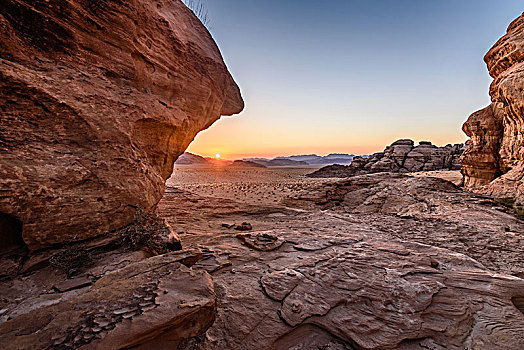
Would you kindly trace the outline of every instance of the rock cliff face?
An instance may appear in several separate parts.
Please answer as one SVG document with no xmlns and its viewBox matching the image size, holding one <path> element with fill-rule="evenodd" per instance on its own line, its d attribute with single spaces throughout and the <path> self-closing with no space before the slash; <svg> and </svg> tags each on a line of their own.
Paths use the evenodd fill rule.
<svg viewBox="0 0 524 350">
<path fill-rule="evenodd" d="M 484 58 L 493 81 L 490 87 L 491 105 L 471 115 L 463 127 L 464 132 L 472 139 L 462 158 L 463 172 L 466 186 L 487 193 L 496 197 L 510 197 L 515 199 L 517 204 L 524 205 L 524 56 L 524 14 L 510 24 L 506 33 L 490 50 Z"/>
<path fill-rule="evenodd" d="M 194 14 L 180 0 L 103 0 L 94 2 L 85 0 L 32 1 L 4 0 L 0 9 L 0 228 L 3 241 L 20 242 L 20 227 L 24 242 L 33 250 L 59 243 L 81 240 L 124 226 L 133 220 L 136 208 L 152 209 L 163 195 L 165 181 L 171 173 L 174 160 L 181 154 L 199 131 L 208 127 L 222 115 L 230 115 L 242 111 L 243 103 L 239 89 L 231 77 L 211 36 Z"/>
<path fill-rule="evenodd" d="M 382 152 L 376 153 L 368 158 L 358 157 L 354 157 L 352 162 L 349 166 L 335 165 L 325 167 L 307 176 L 312 177 L 345 177 L 382 172 L 399 172 L 403 173 L 420 171 L 443 170 L 456 170 L 460 169 L 459 158 L 464 148 L 463 144 L 448 145 L 444 147 L 438 147 L 433 145 L 429 142 L 422 141 L 418 146 L 414 146 L 414 141 L 407 139 L 396 140 Z"/>
</svg>

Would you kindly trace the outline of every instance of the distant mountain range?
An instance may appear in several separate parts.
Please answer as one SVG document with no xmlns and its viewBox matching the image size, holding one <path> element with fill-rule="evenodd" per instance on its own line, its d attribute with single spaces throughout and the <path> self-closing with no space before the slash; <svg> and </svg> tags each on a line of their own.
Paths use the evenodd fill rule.
<svg viewBox="0 0 524 350">
<path fill-rule="evenodd" d="M 354 157 L 354 155 L 350 154 L 333 153 L 325 156 L 320 156 L 315 154 L 303 155 L 294 155 L 286 157 L 282 156 L 271 159 L 263 158 L 245 158 L 244 160 L 252 161 L 263 164 L 267 166 L 289 166 L 312 165 L 321 165 L 344 164 L 350 164 Z"/>
<path fill-rule="evenodd" d="M 265 165 L 250 161 L 242 160 L 236 160 L 232 163 L 228 165 L 229 167 L 242 168 L 266 168 L 266 166 Z"/>
<path fill-rule="evenodd" d="M 242 158 L 243 164 L 239 161 L 235 161 L 237 166 L 248 166 L 251 164 L 254 168 L 256 163 L 264 167 L 277 167 L 281 166 L 296 167 L 314 165 L 324 165 L 341 164 L 346 165 L 351 163 L 355 155 L 337 153 L 333 153 L 325 156 L 320 156 L 315 154 L 303 155 L 294 155 L 286 157 L 282 156 L 271 159 L 265 158 Z M 186 152 L 180 155 L 175 164 L 180 165 L 205 165 L 228 164 L 232 164 L 232 161 L 218 160 L 213 158 L 205 157 Z"/>
<path fill-rule="evenodd" d="M 276 159 L 254 158 L 245 158 L 244 161 L 256 163 L 262 165 L 266 167 L 290 166 L 307 166 L 310 165 L 306 162 L 302 161 L 298 161 L 286 159 Z"/>
</svg>

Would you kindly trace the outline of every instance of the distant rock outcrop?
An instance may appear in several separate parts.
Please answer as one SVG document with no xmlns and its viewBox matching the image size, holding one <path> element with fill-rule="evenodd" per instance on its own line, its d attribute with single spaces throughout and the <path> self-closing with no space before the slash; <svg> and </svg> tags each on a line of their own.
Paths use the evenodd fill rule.
<svg viewBox="0 0 524 350">
<path fill-rule="evenodd" d="M 460 169 L 459 158 L 464 148 L 464 144 L 447 145 L 443 147 L 438 147 L 427 141 L 421 141 L 418 146 L 414 146 L 414 141 L 407 139 L 396 140 L 382 152 L 376 153 L 367 158 L 356 156 L 350 165 L 346 166 L 342 165 L 333 165 L 322 168 L 308 175 L 310 177 L 347 177 L 366 174 L 384 172 L 398 172 L 403 173 L 421 171 L 444 170 L 456 170 Z"/>
<path fill-rule="evenodd" d="M 487 107 L 472 114 L 463 126 L 463 130 L 472 139 L 462 158 L 464 180 L 465 186 L 496 197 L 511 199 L 516 205 L 524 206 L 524 45 L 524 13 L 509 25 L 507 32 L 490 50 L 484 58 L 493 81 L 490 87 L 490 92 L 492 103 Z"/>
<path fill-rule="evenodd" d="M 1 240 L 16 240 L 20 237 L 8 238 L 15 228 L 22 228 L 23 241 L 33 250 L 60 243 L 82 240 L 126 225 L 133 221 L 136 208 L 143 208 L 147 211 L 156 205 L 164 193 L 164 182 L 171 174 L 174 161 L 187 147 L 198 132 L 208 127 L 222 115 L 232 115 L 243 110 L 243 102 L 238 88 L 226 67 L 217 46 L 209 33 L 199 20 L 181 1 L 137 0 L 131 2 L 113 1 L 35 1 L 5 0 L 0 7 L 0 210 Z"/>
<path fill-rule="evenodd" d="M 249 161 L 240 160 L 236 160 L 229 164 L 228 167 L 239 168 L 266 168 L 266 166 L 259 164 L 255 162 Z"/>
<path fill-rule="evenodd" d="M 175 164 L 180 165 L 204 165 L 209 164 L 210 160 L 206 158 L 198 155 L 186 152 L 185 152 L 179 156 L 175 162 Z"/>
</svg>

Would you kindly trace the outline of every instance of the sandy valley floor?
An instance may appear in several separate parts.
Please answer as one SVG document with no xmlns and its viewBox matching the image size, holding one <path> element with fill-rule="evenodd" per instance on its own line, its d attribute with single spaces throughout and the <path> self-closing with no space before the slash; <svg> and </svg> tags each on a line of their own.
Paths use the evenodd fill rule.
<svg viewBox="0 0 524 350">
<path fill-rule="evenodd" d="M 167 186 L 180 187 L 189 192 L 200 196 L 231 199 L 248 204 L 274 205 L 278 203 L 284 198 L 311 185 L 322 183 L 326 179 L 311 179 L 304 176 L 320 167 L 294 168 L 285 167 L 271 168 L 236 168 L 225 166 L 198 166 L 176 165 L 172 177 L 167 181 Z"/>
<path fill-rule="evenodd" d="M 258 168 L 236 168 L 225 166 L 206 166 L 176 165 L 172 176 L 167 182 L 167 187 L 181 187 L 186 191 L 199 196 L 230 199 L 247 204 L 272 205 L 278 204 L 287 197 L 299 193 L 305 189 L 325 183 L 335 181 L 340 179 L 310 178 L 304 176 L 316 170 L 321 166 L 314 166 L 298 168 L 290 167 Z M 462 177 L 459 171 L 426 171 L 410 174 L 417 177 L 438 177 L 458 184 Z"/>
</svg>

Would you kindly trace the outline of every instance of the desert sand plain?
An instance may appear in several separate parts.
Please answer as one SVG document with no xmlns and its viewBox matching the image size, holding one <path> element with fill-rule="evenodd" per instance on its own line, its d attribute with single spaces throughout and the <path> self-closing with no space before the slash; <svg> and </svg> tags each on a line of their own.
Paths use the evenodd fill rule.
<svg viewBox="0 0 524 350">
<path fill-rule="evenodd" d="M 257 168 L 253 167 L 237 168 L 225 165 L 221 166 L 175 165 L 173 173 L 167 182 L 167 186 L 180 187 L 191 193 L 205 197 L 229 199 L 248 204 L 257 204 L 270 205 L 279 204 L 284 198 L 293 193 L 302 190 L 307 186 L 322 183 L 326 179 L 311 179 L 304 176 L 318 169 L 322 166 L 298 167 L 287 167 Z"/>
<path fill-rule="evenodd" d="M 247 204 L 278 205 L 287 197 L 300 192 L 310 187 L 338 179 L 334 178 L 310 178 L 305 176 L 323 166 L 287 167 L 255 168 L 255 167 L 238 168 L 227 166 L 175 165 L 172 176 L 167 180 L 166 187 L 172 187 L 183 188 L 188 192 L 199 196 L 230 199 Z M 423 171 L 409 174 L 416 177 L 438 177 L 459 184 L 462 179 L 461 171 L 436 170 L 438 171 Z"/>
</svg>

